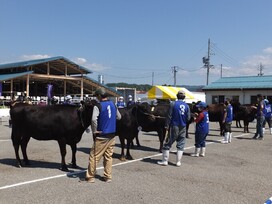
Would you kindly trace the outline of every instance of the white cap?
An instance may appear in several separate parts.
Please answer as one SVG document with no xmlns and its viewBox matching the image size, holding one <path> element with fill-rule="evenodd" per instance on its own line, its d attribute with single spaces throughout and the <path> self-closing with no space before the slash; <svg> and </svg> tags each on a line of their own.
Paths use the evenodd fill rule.
<svg viewBox="0 0 272 204">
<path fill-rule="evenodd" d="M 132 98 L 132 95 L 127 96 L 130 98 Z"/>
</svg>

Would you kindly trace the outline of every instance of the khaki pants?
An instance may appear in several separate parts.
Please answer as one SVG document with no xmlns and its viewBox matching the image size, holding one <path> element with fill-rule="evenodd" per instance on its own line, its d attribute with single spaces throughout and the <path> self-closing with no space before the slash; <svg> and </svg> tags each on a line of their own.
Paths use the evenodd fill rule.
<svg viewBox="0 0 272 204">
<path fill-rule="evenodd" d="M 97 162 L 98 164 L 102 157 L 102 155 L 104 159 L 103 163 L 104 169 L 104 177 L 107 178 L 111 179 L 112 177 L 111 172 L 112 174 L 112 159 L 113 151 L 115 143 L 115 139 L 114 137 L 109 139 L 96 138 L 90 153 L 89 159 L 89 163 L 88 168 L 86 174 L 86 179 L 94 178 L 95 177 Z"/>
</svg>

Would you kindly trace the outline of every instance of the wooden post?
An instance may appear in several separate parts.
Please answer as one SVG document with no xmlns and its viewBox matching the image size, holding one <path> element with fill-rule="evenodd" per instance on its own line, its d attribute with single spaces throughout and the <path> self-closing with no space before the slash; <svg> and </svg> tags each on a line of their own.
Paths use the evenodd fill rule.
<svg viewBox="0 0 272 204">
<path fill-rule="evenodd" d="M 66 96 L 66 80 L 64 80 L 64 96 Z"/>
<path fill-rule="evenodd" d="M 83 76 L 81 79 L 81 98 L 80 96 L 81 100 L 83 100 L 83 90 L 84 92 L 83 85 Z"/>
<path fill-rule="evenodd" d="M 48 61 L 47 66 L 47 75 L 50 75 L 50 66 Z"/>
<path fill-rule="evenodd" d="M 29 97 L 29 79 L 30 77 L 28 73 L 27 77 L 26 90 L 26 97 Z"/>
</svg>

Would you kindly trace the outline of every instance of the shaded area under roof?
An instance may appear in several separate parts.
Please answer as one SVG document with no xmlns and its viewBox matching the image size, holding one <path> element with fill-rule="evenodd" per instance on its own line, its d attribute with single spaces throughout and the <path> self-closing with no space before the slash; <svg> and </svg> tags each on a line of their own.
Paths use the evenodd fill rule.
<svg viewBox="0 0 272 204">
<path fill-rule="evenodd" d="M 270 75 L 268 76 L 252 76 L 232 77 L 224 77 L 202 88 L 204 90 L 216 90 L 235 89 L 272 89 L 272 76 Z"/>
</svg>

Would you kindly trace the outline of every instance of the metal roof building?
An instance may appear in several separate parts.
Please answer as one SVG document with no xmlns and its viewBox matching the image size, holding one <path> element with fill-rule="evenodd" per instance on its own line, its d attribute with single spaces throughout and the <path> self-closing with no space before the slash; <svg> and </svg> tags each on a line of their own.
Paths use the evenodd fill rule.
<svg viewBox="0 0 272 204">
<path fill-rule="evenodd" d="M 86 75 L 92 73 L 91 71 L 84 67 L 77 64 L 62 56 L 49 58 L 4 64 L 0 64 L 0 81 L 1 87 L 0 91 L 2 96 L 12 96 L 18 93 L 25 93 L 26 96 L 46 96 L 47 90 L 47 84 L 52 84 L 54 88 L 52 93 L 57 96 L 62 96 L 71 95 L 78 96 L 82 99 L 85 94 L 92 95 L 95 89 L 99 87 L 104 87 L 109 96 L 116 97 L 120 95 L 117 91 L 102 84 L 95 80 L 94 80 Z"/>
<path fill-rule="evenodd" d="M 206 102 L 210 104 L 213 103 L 219 103 L 224 102 L 225 98 L 231 98 L 234 100 L 238 101 L 242 104 L 252 104 L 256 103 L 256 94 L 262 94 L 272 103 L 272 76 L 270 75 L 268 76 L 252 76 L 230 77 L 224 77 L 202 88 L 206 94 Z"/>
</svg>

